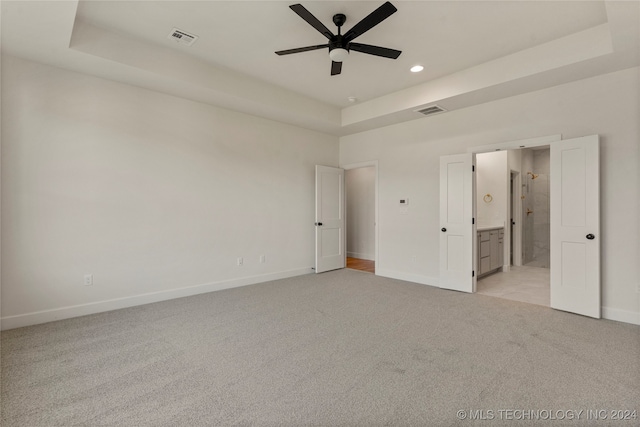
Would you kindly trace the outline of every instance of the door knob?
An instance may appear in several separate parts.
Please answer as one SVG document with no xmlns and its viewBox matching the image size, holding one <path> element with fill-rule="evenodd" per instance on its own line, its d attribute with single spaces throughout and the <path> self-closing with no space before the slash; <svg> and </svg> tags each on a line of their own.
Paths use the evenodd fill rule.
<svg viewBox="0 0 640 427">
<path fill-rule="evenodd" d="M 324 224 L 321 222 L 316 222 L 315 225 L 317 226 L 321 226 Z"/>
<path fill-rule="evenodd" d="M 594 238 L 596 237 L 592 234 L 590 233 L 586 235 L 586 238 L 590 240 L 596 239 Z"/>
<path fill-rule="evenodd" d="M 446 232 L 447 230 L 447 229 L 443 227 L 441 230 L 442 232 Z"/>
</svg>

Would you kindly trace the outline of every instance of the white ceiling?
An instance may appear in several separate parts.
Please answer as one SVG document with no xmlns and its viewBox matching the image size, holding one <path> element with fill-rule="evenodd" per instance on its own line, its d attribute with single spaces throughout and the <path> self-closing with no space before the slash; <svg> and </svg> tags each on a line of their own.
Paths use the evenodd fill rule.
<svg viewBox="0 0 640 427">
<path fill-rule="evenodd" d="M 277 50 L 327 43 L 322 35 L 287 7 L 296 1 L 282 2 L 203 2 L 121 1 L 99 2 L 82 2 L 76 16 L 90 24 L 120 32 L 153 43 L 161 44 L 185 51 L 203 60 L 295 91 L 339 107 L 348 106 L 347 96 L 354 96 L 364 101 L 451 73 L 606 22 L 606 10 L 601 2 L 499 2 L 394 2 L 399 11 L 360 37 L 356 41 L 403 50 L 402 56 L 395 61 L 354 52 L 343 65 L 343 74 L 331 77 L 328 51 L 322 50 L 281 57 L 273 54 Z M 363 2 L 314 1 L 302 4 L 335 33 L 332 17 L 335 13 L 347 14 L 346 30 L 378 7 L 383 1 Z M 174 26 L 200 36 L 191 48 L 176 44 L 166 38 Z M 414 64 L 423 64 L 426 68 L 421 74 L 413 74 L 408 70 Z"/>
<path fill-rule="evenodd" d="M 3 1 L 2 6 L 2 47 L 5 52 L 62 67 L 335 134 L 345 134 L 419 117 L 412 110 L 433 102 L 454 109 L 640 64 L 640 7 L 638 2 L 580 1 L 392 1 L 399 11 L 360 37 L 356 41 L 404 51 L 397 61 L 353 52 L 343 65 L 342 75 L 330 76 L 330 60 L 325 49 L 280 57 L 274 51 L 326 43 L 326 39 L 287 7 L 295 1 Z M 333 31 L 332 15 L 338 12 L 347 15 L 346 30 L 381 5 L 384 1 L 302 1 L 303 5 Z M 193 46 L 180 45 L 166 38 L 174 26 L 200 37 Z M 417 63 L 426 67 L 422 73 L 409 73 L 409 68 Z M 355 105 L 346 100 L 351 95 L 359 99 Z"/>
</svg>

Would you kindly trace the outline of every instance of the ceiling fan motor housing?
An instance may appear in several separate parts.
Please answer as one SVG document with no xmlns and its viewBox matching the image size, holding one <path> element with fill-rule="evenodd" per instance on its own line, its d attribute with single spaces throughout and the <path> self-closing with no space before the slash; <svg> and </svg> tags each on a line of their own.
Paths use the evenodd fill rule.
<svg viewBox="0 0 640 427">
<path fill-rule="evenodd" d="M 336 35 L 334 39 L 330 40 L 329 45 L 329 51 L 340 48 L 348 50 L 348 45 L 349 44 L 344 41 L 344 37 L 341 35 Z"/>
</svg>

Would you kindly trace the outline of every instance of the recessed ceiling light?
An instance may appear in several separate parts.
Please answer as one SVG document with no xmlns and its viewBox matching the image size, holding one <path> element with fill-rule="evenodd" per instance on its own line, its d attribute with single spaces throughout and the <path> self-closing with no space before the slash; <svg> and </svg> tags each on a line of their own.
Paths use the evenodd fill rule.
<svg viewBox="0 0 640 427">
<path fill-rule="evenodd" d="M 350 103 L 355 103 L 357 100 L 358 99 L 354 96 L 350 96 L 347 98 Z"/>
<path fill-rule="evenodd" d="M 420 65 L 416 65 L 412 67 L 411 67 L 410 71 L 416 73 L 421 71 L 425 68 L 424 67 Z"/>
</svg>

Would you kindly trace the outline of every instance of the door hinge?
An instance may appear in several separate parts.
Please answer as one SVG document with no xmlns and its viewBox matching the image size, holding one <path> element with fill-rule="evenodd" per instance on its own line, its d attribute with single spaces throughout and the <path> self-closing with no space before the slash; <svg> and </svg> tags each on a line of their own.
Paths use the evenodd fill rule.
<svg viewBox="0 0 640 427">
<path fill-rule="evenodd" d="M 475 218 L 472 218 L 472 224 L 475 224 Z"/>
<path fill-rule="evenodd" d="M 472 270 L 472 277 L 475 277 L 475 272 L 476 271 Z"/>
<path fill-rule="evenodd" d="M 472 165 L 472 172 L 475 172 L 475 165 Z"/>
</svg>

